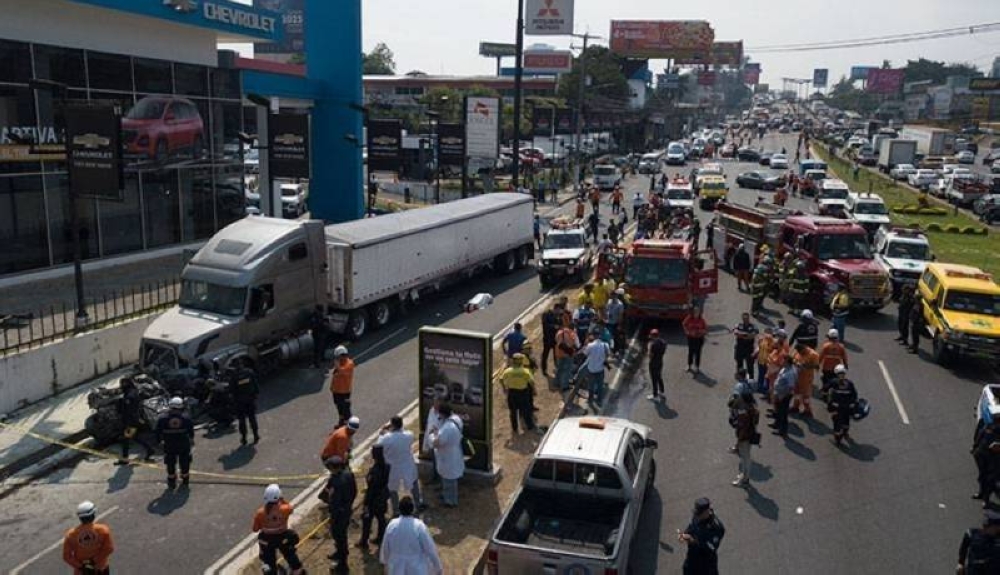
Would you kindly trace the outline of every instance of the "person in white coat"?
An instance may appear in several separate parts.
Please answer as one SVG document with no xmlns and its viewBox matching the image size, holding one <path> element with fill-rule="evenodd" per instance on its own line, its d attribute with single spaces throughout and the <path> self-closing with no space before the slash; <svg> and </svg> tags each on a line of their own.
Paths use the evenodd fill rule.
<svg viewBox="0 0 1000 575">
<path fill-rule="evenodd" d="M 433 435 L 439 428 L 443 420 L 438 410 L 440 406 L 444 403 L 444 399 L 440 396 L 436 396 L 432 405 L 428 412 L 422 446 L 421 447 L 425 457 L 430 457 L 433 464 L 433 482 L 437 482 L 441 479 L 437 471 L 436 462 L 433 457 L 434 450 L 432 441 Z M 464 430 L 464 423 L 458 415 L 452 414 L 451 418 L 458 426 L 460 430 Z"/>
<path fill-rule="evenodd" d="M 443 567 L 434 542 L 427 527 L 420 519 L 413 517 L 414 503 L 410 497 L 404 496 L 399 502 L 400 516 L 391 520 L 386 530 L 380 550 L 380 561 L 385 567 L 388 575 L 443 575 Z"/>
<path fill-rule="evenodd" d="M 382 428 L 377 444 L 382 446 L 386 461 L 390 467 L 388 488 L 389 487 L 394 516 L 399 514 L 400 485 L 412 495 L 418 508 L 422 510 L 426 507 L 422 498 L 418 478 L 418 470 L 413 456 L 412 449 L 414 438 L 413 433 L 403 428 L 403 419 L 398 415 L 392 417 L 389 422 Z"/>
<path fill-rule="evenodd" d="M 447 507 L 458 507 L 458 481 L 464 474 L 465 467 L 462 446 L 462 428 L 452 418 L 453 413 L 450 405 L 442 404 L 438 410 L 441 422 L 437 430 L 431 434 L 431 438 L 434 451 L 437 470 L 442 480 L 442 502 Z"/>
</svg>

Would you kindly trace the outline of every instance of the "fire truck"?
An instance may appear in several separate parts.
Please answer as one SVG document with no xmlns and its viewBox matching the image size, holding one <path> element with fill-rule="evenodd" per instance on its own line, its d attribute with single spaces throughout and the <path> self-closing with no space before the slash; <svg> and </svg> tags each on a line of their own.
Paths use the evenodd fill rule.
<svg viewBox="0 0 1000 575">
<path fill-rule="evenodd" d="M 695 302 L 718 291 L 718 273 L 716 256 L 712 250 L 697 250 L 693 243 L 687 240 L 669 239 L 644 239 L 635 241 L 622 254 L 609 254 L 607 258 L 616 258 L 620 265 L 598 266 L 598 277 L 606 270 L 617 270 L 621 275 L 615 279 L 624 280 L 628 304 L 626 311 L 626 321 L 633 322 L 648 319 L 681 319 L 688 313 Z"/>
<path fill-rule="evenodd" d="M 712 227 L 712 241 L 717 259 L 722 262 L 725 269 L 732 270 L 732 259 L 741 243 L 754 258 L 755 263 L 760 254 L 762 245 L 768 245 L 770 249 L 776 249 L 779 244 L 780 230 L 786 218 L 793 213 L 790 209 L 763 202 L 754 207 L 726 202 L 718 204 Z"/>
</svg>

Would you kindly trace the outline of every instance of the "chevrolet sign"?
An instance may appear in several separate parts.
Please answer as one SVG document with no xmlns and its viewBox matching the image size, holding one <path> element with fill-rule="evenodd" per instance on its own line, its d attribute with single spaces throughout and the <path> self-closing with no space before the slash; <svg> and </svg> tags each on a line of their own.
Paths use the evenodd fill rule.
<svg viewBox="0 0 1000 575">
<path fill-rule="evenodd" d="M 282 134 L 274 137 L 274 142 L 282 145 L 291 146 L 299 145 L 304 144 L 305 138 L 299 135 L 295 134 Z"/>
<path fill-rule="evenodd" d="M 87 149 L 96 149 L 109 146 L 111 142 L 109 138 L 100 136 L 93 133 L 89 133 L 81 135 L 75 136 L 72 141 L 73 145 L 83 147 Z"/>
<path fill-rule="evenodd" d="M 163 5 L 172 8 L 178 12 L 185 13 L 189 13 L 194 12 L 197 8 L 197 0 L 163 0 Z"/>
<path fill-rule="evenodd" d="M 206 20 L 216 21 L 242 28 L 271 33 L 275 32 L 276 18 L 262 15 L 249 11 L 233 7 L 219 5 L 212 2 L 203 2 L 203 15 Z"/>
</svg>

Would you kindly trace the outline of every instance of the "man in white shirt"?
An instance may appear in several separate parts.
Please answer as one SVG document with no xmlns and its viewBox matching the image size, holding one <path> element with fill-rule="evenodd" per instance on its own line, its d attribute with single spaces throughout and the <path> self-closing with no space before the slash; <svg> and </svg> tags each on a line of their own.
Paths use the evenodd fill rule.
<svg viewBox="0 0 1000 575">
<path fill-rule="evenodd" d="M 600 408 L 604 389 L 604 373 L 610 352 L 608 344 L 598 338 L 596 334 L 592 333 L 588 335 L 588 342 L 583 351 L 586 358 L 581 369 L 586 373 L 589 383 L 589 391 L 588 404 Z"/>
<path fill-rule="evenodd" d="M 404 428 L 402 418 L 398 415 L 392 417 L 389 423 L 383 426 L 376 444 L 382 446 L 386 463 L 390 466 L 388 486 L 395 516 L 399 514 L 399 497 L 400 485 L 411 493 L 419 509 L 423 510 L 426 506 L 422 498 L 418 478 L 418 472 L 412 452 L 414 437 L 412 433 Z"/>
<path fill-rule="evenodd" d="M 438 409 L 441 423 L 436 431 L 431 434 L 431 439 L 434 450 L 436 466 L 442 481 L 442 502 L 447 507 L 458 507 L 458 481 L 464 474 L 465 467 L 462 446 L 463 436 L 461 427 L 452 418 L 453 413 L 449 404 L 442 404 Z"/>
<path fill-rule="evenodd" d="M 427 527 L 420 519 L 413 517 L 414 503 L 409 497 L 403 497 L 399 504 L 400 516 L 392 520 L 387 527 L 380 550 L 380 561 L 386 568 L 387 573 L 391 575 L 443 575 L 443 567 L 433 540 Z"/>
</svg>

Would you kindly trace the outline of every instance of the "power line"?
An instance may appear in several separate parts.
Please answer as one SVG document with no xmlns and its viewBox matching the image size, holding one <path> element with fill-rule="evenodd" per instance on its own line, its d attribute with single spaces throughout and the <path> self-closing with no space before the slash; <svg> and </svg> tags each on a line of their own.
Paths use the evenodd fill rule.
<svg viewBox="0 0 1000 575">
<path fill-rule="evenodd" d="M 798 52 L 843 49 L 913 42 L 1000 31 L 1000 22 L 995 22 L 964 27 L 954 28 L 863 38 L 814 43 L 763 46 L 746 48 L 746 52 L 765 53 Z"/>
</svg>

